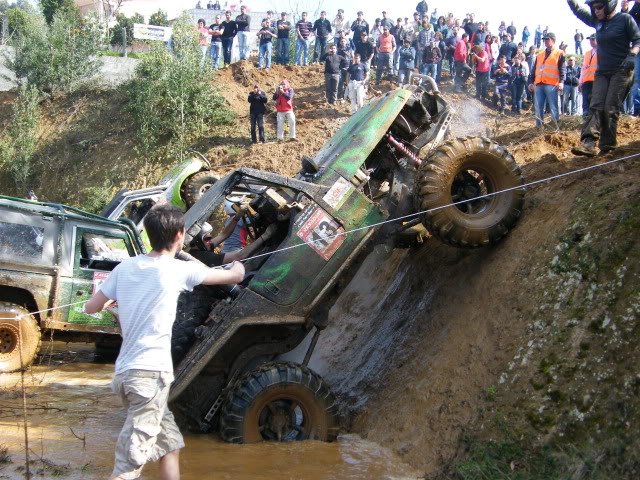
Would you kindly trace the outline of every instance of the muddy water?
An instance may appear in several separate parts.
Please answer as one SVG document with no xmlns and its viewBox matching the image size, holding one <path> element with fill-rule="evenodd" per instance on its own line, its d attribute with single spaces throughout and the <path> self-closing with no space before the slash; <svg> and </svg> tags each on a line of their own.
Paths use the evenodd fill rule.
<svg viewBox="0 0 640 480">
<path fill-rule="evenodd" d="M 27 385 L 28 422 L 32 467 L 38 474 L 35 478 L 53 478 L 80 479 L 107 478 L 111 470 L 115 442 L 125 415 L 109 388 L 114 365 L 94 363 L 92 346 L 82 345 L 68 345 L 55 342 L 45 346 L 49 351 L 25 378 Z M 414 479 L 420 476 L 404 463 L 391 451 L 353 435 L 342 435 L 336 443 L 308 442 L 280 444 L 272 443 L 245 445 L 226 444 L 213 435 L 189 435 L 185 436 L 186 447 L 181 456 L 182 479 L 232 479 L 236 480 L 301 479 L 317 480 L 342 479 Z M 7 446 L 12 459 L 10 463 L 0 465 L 0 478 L 23 479 L 24 449 L 24 431 L 21 424 L 20 374 L 0 375 L 0 445 Z M 157 465 L 149 465 L 141 478 L 150 479 L 159 477 Z"/>
</svg>

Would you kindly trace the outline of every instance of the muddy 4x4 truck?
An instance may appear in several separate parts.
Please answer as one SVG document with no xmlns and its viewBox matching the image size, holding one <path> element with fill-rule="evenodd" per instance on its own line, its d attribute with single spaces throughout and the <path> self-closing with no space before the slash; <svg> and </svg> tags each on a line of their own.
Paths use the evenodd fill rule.
<svg viewBox="0 0 640 480">
<path fill-rule="evenodd" d="M 247 275 L 242 285 L 234 289 L 202 286 L 180 296 L 173 336 L 174 383 L 169 398 L 180 421 L 202 431 L 219 430 L 225 440 L 237 443 L 270 440 L 335 439 L 338 430 L 337 403 L 328 385 L 307 366 L 321 331 L 327 326 L 329 310 L 371 244 L 401 235 L 421 224 L 430 234 L 451 245 L 464 248 L 494 245 L 513 228 L 521 213 L 524 197 L 522 172 L 505 148 L 488 139 L 477 137 L 448 139 L 453 110 L 439 92 L 420 89 L 398 89 L 370 103 L 350 118 L 313 158 L 303 158 L 301 171 L 293 178 L 242 168 L 217 181 L 186 214 L 186 245 L 204 233 L 210 218 L 219 217 L 225 198 L 243 198 L 249 205 L 247 222 L 255 239 L 273 224 L 278 229 L 259 254 L 246 263 Z M 278 361 L 280 355 L 298 346 L 313 331 L 312 339 L 302 364 Z M 382 223 L 419 212 L 423 212 L 414 219 Z M 469 202 L 440 209 L 430 210 L 464 200 Z M 513 190 L 492 196 L 482 196 L 507 189 Z"/>
</svg>

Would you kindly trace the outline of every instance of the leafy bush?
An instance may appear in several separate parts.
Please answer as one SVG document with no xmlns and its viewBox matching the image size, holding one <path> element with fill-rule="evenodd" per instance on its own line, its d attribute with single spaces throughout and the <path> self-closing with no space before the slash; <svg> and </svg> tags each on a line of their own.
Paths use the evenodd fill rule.
<svg viewBox="0 0 640 480">
<path fill-rule="evenodd" d="M 12 7 L 7 10 L 8 30 L 10 36 L 15 36 L 22 32 L 24 32 L 29 23 L 28 18 L 29 14 L 35 14 L 35 11 L 29 4 L 23 8 Z"/>
<path fill-rule="evenodd" d="M 149 19 L 149 24 L 159 26 L 169 26 L 169 22 L 167 13 L 160 9 L 151 15 Z"/>
<path fill-rule="evenodd" d="M 15 49 L 14 58 L 6 58 L 8 68 L 13 71 L 20 82 L 26 82 L 44 92 L 53 94 L 71 91 L 80 81 L 92 77 L 98 69 L 101 61 L 97 55 L 102 34 L 99 23 L 90 19 L 82 18 L 76 8 L 64 8 L 58 10 L 54 15 L 52 25 L 47 25 L 43 16 L 35 13 L 27 13 L 25 18 L 26 26 L 10 43 Z"/>
<path fill-rule="evenodd" d="M 207 132 L 212 126 L 231 121 L 231 113 L 225 108 L 223 99 L 212 85 L 214 73 L 209 62 L 201 63 L 201 51 L 198 44 L 199 37 L 188 14 L 184 14 L 174 23 L 172 42 L 173 53 L 164 48 L 156 47 L 138 66 L 134 77 L 126 86 L 129 108 L 135 120 L 139 138 L 141 154 L 148 158 L 164 156 L 182 160 L 190 144 Z"/>
<path fill-rule="evenodd" d="M 33 157 L 36 150 L 37 142 L 36 132 L 40 118 L 39 105 L 40 95 L 36 88 L 31 86 L 21 85 L 19 89 L 19 93 L 14 105 L 13 119 L 6 136 L 0 140 L 0 164 L 4 170 L 8 172 L 16 183 L 16 191 L 24 193 L 29 185 L 30 180 L 33 174 Z"/>
<path fill-rule="evenodd" d="M 117 24 L 111 29 L 110 44 L 113 45 L 122 45 L 122 29 L 125 28 L 127 33 L 127 45 L 132 45 L 133 39 L 133 27 L 134 23 L 145 23 L 144 17 L 140 13 L 135 13 L 133 16 L 129 17 L 123 14 L 117 14 L 116 17 Z"/>
<path fill-rule="evenodd" d="M 53 20 L 55 13 L 61 8 L 74 8 L 74 2 L 71 0 L 39 0 L 40 7 L 45 18 L 50 25 Z"/>
</svg>

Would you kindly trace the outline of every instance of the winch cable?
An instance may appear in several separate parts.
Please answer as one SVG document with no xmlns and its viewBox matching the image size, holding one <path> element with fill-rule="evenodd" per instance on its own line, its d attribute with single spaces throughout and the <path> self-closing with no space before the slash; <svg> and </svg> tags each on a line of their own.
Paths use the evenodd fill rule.
<svg viewBox="0 0 640 480">
<path fill-rule="evenodd" d="M 323 240 L 328 240 L 360 231 L 378 227 L 387 224 L 392 223 L 466 203 L 480 199 L 487 198 L 509 192 L 524 189 L 547 182 L 608 166 L 640 156 L 640 152 L 627 156 L 556 175 L 533 181 L 517 186 L 481 195 L 476 197 L 455 202 L 383 221 L 324 237 Z M 73 303 L 18 315 L 14 317 L 0 317 L 0 320 L 18 320 L 23 317 L 36 314 L 55 310 L 86 303 L 88 300 Z M 240 261 L 245 262 L 300 247 L 306 245 L 311 245 L 315 241 L 309 241 L 256 255 Z M 211 268 L 222 269 L 233 264 L 226 264 Z"/>
</svg>

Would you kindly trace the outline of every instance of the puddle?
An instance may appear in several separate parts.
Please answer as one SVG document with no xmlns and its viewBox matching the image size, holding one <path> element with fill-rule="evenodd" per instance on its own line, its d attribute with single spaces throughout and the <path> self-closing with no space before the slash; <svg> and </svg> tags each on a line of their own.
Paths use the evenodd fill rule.
<svg viewBox="0 0 640 480">
<path fill-rule="evenodd" d="M 114 365 L 92 363 L 92 346 L 81 344 L 68 345 L 54 341 L 51 356 L 41 357 L 42 365 L 35 366 L 26 376 L 30 451 L 36 461 L 31 469 L 37 473 L 34 478 L 96 479 L 108 477 L 112 467 L 114 445 L 124 419 L 124 413 L 109 387 Z M 245 445 L 229 444 L 212 435 L 185 434 L 186 447 L 181 453 L 182 478 L 186 480 L 206 478 L 244 480 L 298 479 L 313 480 L 353 480 L 378 479 L 399 480 L 420 478 L 420 474 L 401 461 L 392 451 L 354 435 L 342 435 L 337 442 L 262 443 Z M 0 479 L 24 479 L 24 433 L 21 422 L 20 374 L 0 375 L 0 445 L 8 447 L 11 463 L 0 464 Z M 141 479 L 158 479 L 158 466 L 153 464 L 146 467 Z"/>
</svg>

